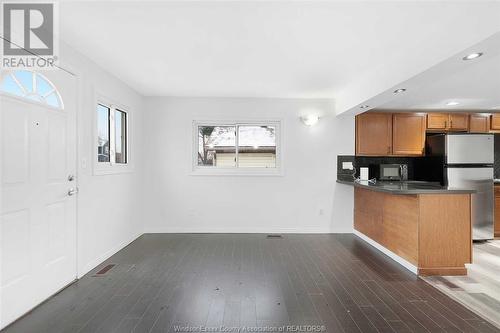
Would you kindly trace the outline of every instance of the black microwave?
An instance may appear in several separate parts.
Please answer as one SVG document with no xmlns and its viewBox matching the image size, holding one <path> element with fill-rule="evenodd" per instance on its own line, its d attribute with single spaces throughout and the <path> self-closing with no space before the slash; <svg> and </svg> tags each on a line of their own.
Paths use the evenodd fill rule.
<svg viewBox="0 0 500 333">
<path fill-rule="evenodd" d="M 408 180 L 408 164 L 380 164 L 379 169 L 379 180 L 386 181 L 404 181 Z"/>
</svg>

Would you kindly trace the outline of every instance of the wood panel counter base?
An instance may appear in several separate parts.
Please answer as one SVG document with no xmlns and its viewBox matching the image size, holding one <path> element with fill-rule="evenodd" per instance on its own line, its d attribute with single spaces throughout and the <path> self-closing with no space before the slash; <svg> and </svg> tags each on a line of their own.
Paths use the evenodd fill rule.
<svg viewBox="0 0 500 333">
<path fill-rule="evenodd" d="M 434 194 L 400 195 L 378 192 L 367 189 L 355 188 L 354 221 L 355 229 L 397 256 L 402 258 L 418 268 L 418 275 L 466 275 L 467 271 L 465 265 L 471 262 L 472 254 L 472 248 L 470 194 Z"/>
<path fill-rule="evenodd" d="M 418 275 L 427 276 L 433 276 L 437 275 L 444 276 L 454 276 L 467 275 L 467 269 L 464 267 L 460 268 L 454 267 L 440 267 L 436 268 L 419 268 L 418 271 Z"/>
</svg>

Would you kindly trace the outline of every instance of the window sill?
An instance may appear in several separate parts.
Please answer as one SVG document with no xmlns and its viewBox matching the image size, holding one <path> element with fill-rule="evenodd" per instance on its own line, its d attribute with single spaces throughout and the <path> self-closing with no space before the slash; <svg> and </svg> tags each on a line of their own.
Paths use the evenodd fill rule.
<svg viewBox="0 0 500 333">
<path fill-rule="evenodd" d="M 282 168 L 270 169 L 264 169 L 242 168 L 221 168 L 217 169 L 205 168 L 195 168 L 190 175 L 193 176 L 249 176 L 280 177 L 284 176 Z"/>
<path fill-rule="evenodd" d="M 104 175 L 123 174 L 135 172 L 133 166 L 128 164 L 126 165 L 106 165 L 108 164 L 101 165 L 97 164 L 94 168 L 93 173 L 93 175 L 97 176 Z"/>
</svg>

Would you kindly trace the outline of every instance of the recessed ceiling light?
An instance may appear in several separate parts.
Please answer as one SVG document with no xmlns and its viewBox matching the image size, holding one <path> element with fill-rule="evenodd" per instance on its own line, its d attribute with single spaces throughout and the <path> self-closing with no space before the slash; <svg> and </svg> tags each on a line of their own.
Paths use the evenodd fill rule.
<svg viewBox="0 0 500 333">
<path fill-rule="evenodd" d="M 475 52 L 470 54 L 469 54 L 461 59 L 463 59 L 463 60 L 467 61 L 468 60 L 472 60 L 480 57 L 484 54 L 480 52 Z"/>
<path fill-rule="evenodd" d="M 369 105 L 361 105 L 360 108 L 363 109 L 369 108 Z"/>
<path fill-rule="evenodd" d="M 459 105 L 459 102 L 455 101 L 449 101 L 451 102 L 447 102 L 446 105 L 449 106 L 454 106 Z"/>
<path fill-rule="evenodd" d="M 396 94 L 401 93 L 406 91 L 406 89 L 404 88 L 401 88 L 397 89 L 393 92 Z"/>
</svg>

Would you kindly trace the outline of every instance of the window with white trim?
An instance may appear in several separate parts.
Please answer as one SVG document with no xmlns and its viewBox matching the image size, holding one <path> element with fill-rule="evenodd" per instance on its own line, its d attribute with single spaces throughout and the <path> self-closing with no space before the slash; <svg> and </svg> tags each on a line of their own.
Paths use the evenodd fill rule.
<svg viewBox="0 0 500 333">
<path fill-rule="evenodd" d="M 43 75 L 36 72 L 25 70 L 17 70 L 15 71 L 6 73 L 3 75 L 0 90 L 4 93 L 28 100 L 43 104 L 58 109 L 64 109 L 61 96 L 55 86 Z"/>
<path fill-rule="evenodd" d="M 108 105 L 104 103 L 98 103 L 96 111 L 97 113 L 97 161 L 99 164 L 120 165 L 118 164 L 128 164 L 128 149 L 127 112 L 120 109 L 112 105 Z"/>
<path fill-rule="evenodd" d="M 210 173 L 216 169 L 215 173 L 222 173 L 226 171 L 230 173 L 273 174 L 279 173 L 281 168 L 280 157 L 280 121 L 268 121 L 266 122 L 234 123 L 194 122 L 194 145 L 193 168 L 195 172 Z"/>
</svg>

